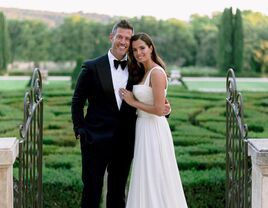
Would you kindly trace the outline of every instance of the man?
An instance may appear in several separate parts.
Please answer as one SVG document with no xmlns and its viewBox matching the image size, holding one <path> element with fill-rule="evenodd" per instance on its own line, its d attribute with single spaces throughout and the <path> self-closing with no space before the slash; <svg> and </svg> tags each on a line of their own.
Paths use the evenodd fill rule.
<svg viewBox="0 0 268 208">
<path fill-rule="evenodd" d="M 106 203 L 108 208 L 125 208 L 125 188 L 133 154 L 136 114 L 136 110 L 123 102 L 119 95 L 119 88 L 125 88 L 132 91 L 132 85 L 128 72 L 126 64 L 127 56 L 126 56 L 129 46 L 131 37 L 133 33 L 133 28 L 126 20 L 122 20 L 115 24 L 109 37 L 111 44 L 111 49 L 104 55 L 93 60 L 87 61 L 83 64 L 76 86 L 72 100 L 72 117 L 76 138 L 80 139 L 82 159 L 82 180 L 84 185 L 83 189 L 81 207 L 86 208 L 99 208 L 102 191 L 104 174 L 106 169 L 108 174 L 107 197 Z M 83 109 L 87 99 L 88 105 L 86 116 L 83 115 Z M 122 63 L 118 64 L 118 61 L 122 61 Z"/>
</svg>

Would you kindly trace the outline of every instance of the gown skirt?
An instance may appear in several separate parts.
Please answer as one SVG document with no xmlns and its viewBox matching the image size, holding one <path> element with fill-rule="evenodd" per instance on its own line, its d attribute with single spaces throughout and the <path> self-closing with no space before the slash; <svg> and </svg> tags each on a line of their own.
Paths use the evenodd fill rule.
<svg viewBox="0 0 268 208">
<path fill-rule="evenodd" d="M 136 126 L 135 147 L 129 188 L 126 208 L 187 208 L 187 205 L 182 185 L 175 155 L 174 146 L 171 131 L 166 117 L 150 114 L 140 110 L 137 110 L 138 117 L 137 119 Z M 133 93 L 136 98 L 145 103 L 152 103 L 153 101 L 152 88 L 145 83 L 144 85 L 134 85 L 133 89 Z"/>
</svg>

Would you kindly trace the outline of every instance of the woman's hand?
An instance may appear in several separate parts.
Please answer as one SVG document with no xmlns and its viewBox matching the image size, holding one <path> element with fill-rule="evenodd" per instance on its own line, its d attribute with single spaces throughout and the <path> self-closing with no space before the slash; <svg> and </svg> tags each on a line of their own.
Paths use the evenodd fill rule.
<svg viewBox="0 0 268 208">
<path fill-rule="evenodd" d="M 120 97 L 128 104 L 132 106 L 135 104 L 133 103 L 137 100 L 134 98 L 134 96 L 132 92 L 127 90 L 123 88 L 120 88 L 119 93 Z"/>
</svg>

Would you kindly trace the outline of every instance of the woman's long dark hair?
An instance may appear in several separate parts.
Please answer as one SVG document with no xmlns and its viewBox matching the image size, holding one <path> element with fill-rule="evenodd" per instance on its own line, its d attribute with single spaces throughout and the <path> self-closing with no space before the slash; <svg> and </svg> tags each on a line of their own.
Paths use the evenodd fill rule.
<svg viewBox="0 0 268 208">
<path fill-rule="evenodd" d="M 159 65 L 164 69 L 166 68 L 165 64 L 162 59 L 161 59 L 157 53 L 155 46 L 151 38 L 148 34 L 142 32 L 134 35 L 132 37 L 130 41 L 130 45 L 128 55 L 128 64 L 129 72 L 134 84 L 135 84 L 139 83 L 142 79 L 144 75 L 144 66 L 140 63 L 138 63 L 134 56 L 133 51 L 132 45 L 133 41 L 141 40 L 144 41 L 147 46 L 150 47 L 152 46 L 152 53 L 151 55 L 154 62 Z"/>
</svg>

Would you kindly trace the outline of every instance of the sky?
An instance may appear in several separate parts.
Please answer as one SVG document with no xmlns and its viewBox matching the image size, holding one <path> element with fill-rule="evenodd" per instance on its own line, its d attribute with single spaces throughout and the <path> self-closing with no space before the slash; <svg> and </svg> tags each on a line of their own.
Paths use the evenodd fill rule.
<svg viewBox="0 0 268 208">
<path fill-rule="evenodd" d="M 73 12 L 93 13 L 104 14 L 112 16 L 138 17 L 141 16 L 153 16 L 159 19 L 177 18 L 183 20 L 189 20 L 191 14 L 196 14 L 211 16 L 214 12 L 222 12 L 224 8 L 231 7 L 235 9 L 238 8 L 241 10 L 250 10 L 263 13 L 268 16 L 268 5 L 267 0 L 187 0 L 185 1 L 177 0 L 127 0 L 77 0 L 9 0 L 0 0 L 0 7 L 6 7 L 39 10 L 45 11 L 64 12 L 68 13 Z"/>
</svg>

